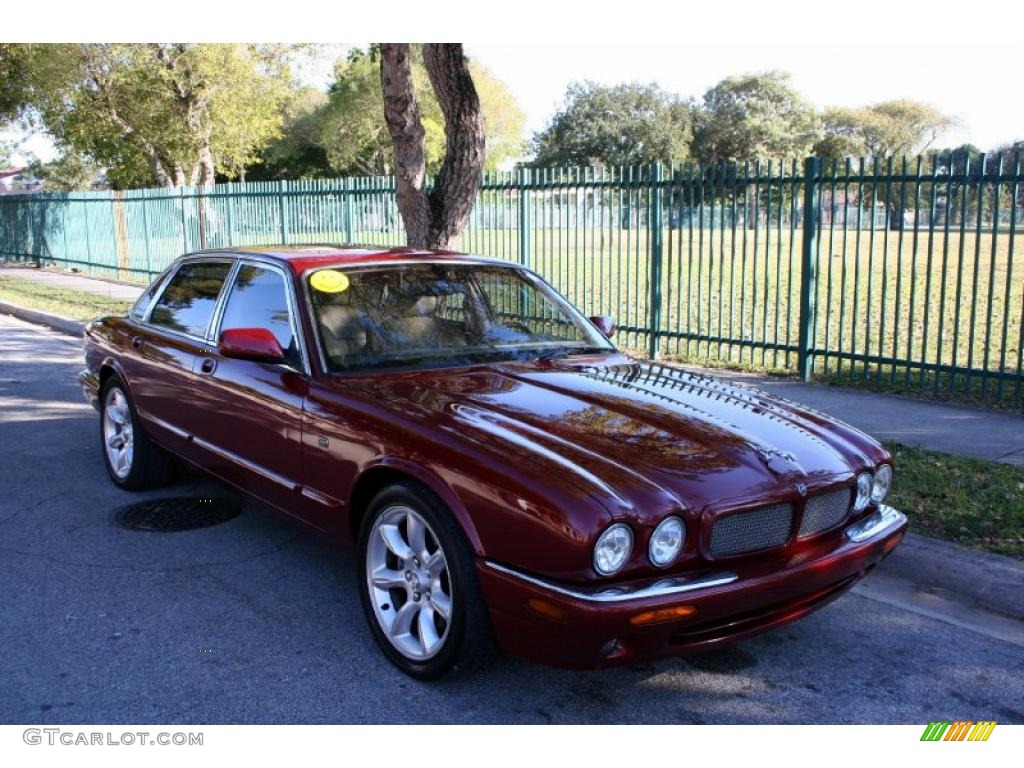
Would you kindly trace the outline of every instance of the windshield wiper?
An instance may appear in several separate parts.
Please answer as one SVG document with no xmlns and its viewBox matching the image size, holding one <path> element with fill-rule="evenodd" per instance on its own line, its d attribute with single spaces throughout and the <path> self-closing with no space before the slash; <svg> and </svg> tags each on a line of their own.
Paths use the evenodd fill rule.
<svg viewBox="0 0 1024 768">
<path fill-rule="evenodd" d="M 610 347 L 588 346 L 569 347 L 560 347 L 544 352 L 537 356 L 536 361 L 547 361 L 571 355 L 602 353 L 611 353 L 616 350 Z"/>
</svg>

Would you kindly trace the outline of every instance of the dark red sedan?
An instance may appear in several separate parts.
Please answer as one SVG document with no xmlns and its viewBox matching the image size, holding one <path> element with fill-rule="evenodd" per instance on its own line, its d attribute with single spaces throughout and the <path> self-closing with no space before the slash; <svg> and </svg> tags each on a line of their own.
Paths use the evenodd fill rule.
<svg viewBox="0 0 1024 768">
<path fill-rule="evenodd" d="M 112 481 L 124 489 L 147 489 L 169 481 L 176 458 L 186 460 L 312 527 L 358 547 L 359 591 L 371 630 L 387 656 L 406 673 L 426 679 L 483 657 L 493 642 L 532 659 L 573 667 L 610 665 L 716 647 L 801 617 L 849 589 L 901 541 L 908 524 L 904 515 L 883 503 L 892 479 L 891 457 L 875 440 L 841 422 L 785 401 L 663 364 L 633 360 L 613 347 L 610 318 L 585 318 L 534 272 L 506 262 L 453 253 L 320 246 L 212 251 L 182 257 L 151 285 L 127 317 L 102 317 L 87 327 L 83 391 L 100 412 L 101 447 Z"/>
</svg>

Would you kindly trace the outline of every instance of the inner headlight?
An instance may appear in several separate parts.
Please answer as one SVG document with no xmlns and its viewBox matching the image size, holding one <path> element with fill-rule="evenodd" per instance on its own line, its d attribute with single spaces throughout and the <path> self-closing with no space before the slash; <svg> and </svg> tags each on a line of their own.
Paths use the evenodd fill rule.
<svg viewBox="0 0 1024 768">
<path fill-rule="evenodd" d="M 864 472 L 857 477 L 856 494 L 854 505 L 854 511 L 859 512 L 866 508 L 871 499 L 873 484 L 873 478 L 870 472 Z"/>
<path fill-rule="evenodd" d="M 871 495 L 871 501 L 876 504 L 881 503 L 884 499 L 889 491 L 892 479 L 892 468 L 887 463 L 879 466 L 875 474 Z"/>
<path fill-rule="evenodd" d="M 685 539 L 685 524 L 679 517 L 671 516 L 661 521 L 652 534 L 649 545 L 649 556 L 651 563 L 658 567 L 665 567 L 674 561 L 681 552 Z"/>
<path fill-rule="evenodd" d="M 594 568 L 599 573 L 606 576 L 613 574 L 622 568 L 630 556 L 633 546 L 633 535 L 631 530 L 626 524 L 618 523 L 609 527 L 598 539 L 595 545 L 593 559 Z"/>
</svg>

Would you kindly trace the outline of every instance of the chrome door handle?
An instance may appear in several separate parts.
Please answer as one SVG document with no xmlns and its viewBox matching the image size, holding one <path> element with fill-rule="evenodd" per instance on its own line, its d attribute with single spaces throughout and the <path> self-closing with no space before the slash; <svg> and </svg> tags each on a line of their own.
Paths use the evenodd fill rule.
<svg viewBox="0 0 1024 768">
<path fill-rule="evenodd" d="M 216 367 L 216 360 L 212 358 L 203 358 L 200 368 L 201 373 L 205 374 L 209 374 L 213 373 Z"/>
<path fill-rule="evenodd" d="M 134 350 L 139 350 L 142 348 L 144 341 L 141 336 L 134 336 L 131 341 L 131 345 Z"/>
</svg>

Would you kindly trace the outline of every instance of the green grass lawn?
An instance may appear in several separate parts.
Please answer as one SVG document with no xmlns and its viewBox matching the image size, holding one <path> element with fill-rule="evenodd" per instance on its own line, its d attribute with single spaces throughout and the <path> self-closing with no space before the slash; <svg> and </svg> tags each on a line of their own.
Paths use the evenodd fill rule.
<svg viewBox="0 0 1024 768">
<path fill-rule="evenodd" d="M 963 458 L 893 443 L 887 445 L 895 459 L 895 478 L 888 502 L 908 515 L 912 531 L 972 547 L 1024 559 L 1024 468 L 976 459 Z"/>
<path fill-rule="evenodd" d="M 57 314 L 80 321 L 86 321 L 103 314 L 125 314 L 133 303 L 72 289 L 54 287 L 47 285 L 0 275 L 0 299 L 19 306 Z"/>
</svg>

